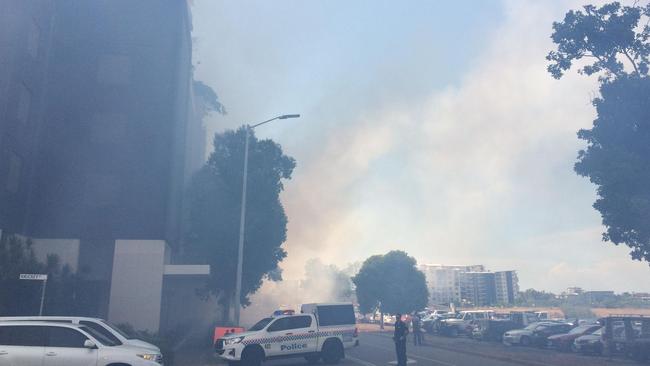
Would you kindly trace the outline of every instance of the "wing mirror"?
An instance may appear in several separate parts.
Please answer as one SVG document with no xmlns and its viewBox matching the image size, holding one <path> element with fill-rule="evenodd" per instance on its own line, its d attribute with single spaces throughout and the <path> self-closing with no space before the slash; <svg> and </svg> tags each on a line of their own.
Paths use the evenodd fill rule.
<svg viewBox="0 0 650 366">
<path fill-rule="evenodd" d="M 95 343 L 94 342 L 90 340 L 86 340 L 84 343 L 84 348 L 91 349 L 96 349 L 97 347 Z"/>
</svg>

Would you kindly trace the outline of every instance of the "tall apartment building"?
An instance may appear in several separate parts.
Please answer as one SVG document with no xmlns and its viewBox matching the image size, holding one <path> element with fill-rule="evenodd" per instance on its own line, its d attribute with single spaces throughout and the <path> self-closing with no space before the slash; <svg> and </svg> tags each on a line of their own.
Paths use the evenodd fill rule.
<svg viewBox="0 0 650 366">
<path fill-rule="evenodd" d="M 518 277 L 516 271 L 511 270 L 509 271 L 499 271 L 495 272 L 496 301 L 497 304 L 512 304 L 515 302 L 518 291 L 519 293 Z"/>
<path fill-rule="evenodd" d="M 494 272 L 483 271 L 479 272 L 462 272 L 460 275 L 460 296 L 461 304 L 465 304 L 475 306 L 486 306 L 495 304 L 497 296 L 495 276 Z"/>
<path fill-rule="evenodd" d="M 481 271 L 485 270 L 483 265 L 451 265 L 429 264 L 419 265 L 419 269 L 425 274 L 431 296 L 431 301 L 435 304 L 440 304 L 459 303 L 461 298 L 461 293 L 460 274 L 464 272 Z"/>
<path fill-rule="evenodd" d="M 195 278 L 208 274 L 206 266 L 178 266 L 173 264 L 175 249 L 179 247 L 184 185 L 192 166 L 200 166 L 191 156 L 202 158 L 205 154 L 195 149 L 190 137 L 195 136 L 199 144 L 205 141 L 193 112 L 192 77 L 191 16 L 188 2 L 181 0 L 122 0 L 100 1 L 75 0 L 3 1 L 0 16 L 0 235 L 17 234 L 32 239 L 38 257 L 43 260 L 49 254 L 54 254 L 93 284 L 87 300 L 95 302 L 91 315 L 106 317 L 115 322 L 128 322 L 138 329 L 157 330 L 164 315 L 161 303 L 167 284 L 179 278 Z"/>
<path fill-rule="evenodd" d="M 487 271 L 483 265 L 449 265 L 430 264 L 418 266 L 425 275 L 431 296 L 431 303 L 436 304 L 464 304 L 478 306 L 482 306 L 498 304 L 512 304 L 519 289 L 516 271 L 503 271 L 493 272 Z"/>
</svg>

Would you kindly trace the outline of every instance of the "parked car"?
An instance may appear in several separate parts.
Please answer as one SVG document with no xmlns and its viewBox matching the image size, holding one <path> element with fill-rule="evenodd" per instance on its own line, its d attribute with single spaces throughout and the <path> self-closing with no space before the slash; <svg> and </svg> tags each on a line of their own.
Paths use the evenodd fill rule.
<svg viewBox="0 0 650 366">
<path fill-rule="evenodd" d="M 500 316 L 493 316 L 492 319 L 486 319 L 478 321 L 474 326 L 472 333 L 472 338 L 479 340 L 496 341 L 501 342 L 504 334 L 511 330 L 520 329 L 530 324 L 537 322 L 537 317 L 535 313 L 529 312 L 516 312 L 514 311 L 507 314 L 500 314 Z"/>
<path fill-rule="evenodd" d="M 444 335 L 455 337 L 461 334 L 466 334 L 471 335 L 474 326 L 478 321 L 491 318 L 493 311 L 485 310 L 480 310 L 476 311 L 462 311 L 454 318 L 445 319 L 440 322 L 439 332 Z"/>
<path fill-rule="evenodd" d="M 567 333 L 553 335 L 548 337 L 547 344 L 548 347 L 558 349 L 563 351 L 567 351 L 571 350 L 575 340 L 579 337 L 590 334 L 600 329 L 602 327 L 598 324 L 593 324 L 589 325 L 583 325 L 575 327 Z"/>
<path fill-rule="evenodd" d="M 125 344 L 137 347 L 150 349 L 155 352 L 160 353 L 159 347 L 150 343 L 134 338 L 123 331 L 116 326 L 105 320 L 97 318 L 83 317 L 55 316 L 19 316 L 15 317 L 0 317 L 0 322 L 7 321 L 42 321 L 68 323 L 87 326 L 101 334 L 112 342 L 120 345 Z"/>
<path fill-rule="evenodd" d="M 522 329 L 509 331 L 504 334 L 502 342 L 506 345 L 517 345 L 528 346 L 533 345 L 542 346 L 546 345 L 547 338 L 552 335 L 564 333 L 568 332 L 572 327 L 571 324 L 554 322 L 539 322 L 537 323 L 533 323 Z"/>
<path fill-rule="evenodd" d="M 450 312 L 441 312 L 437 314 L 433 314 L 423 319 L 423 328 L 426 332 L 431 333 L 439 333 L 441 321 L 445 319 L 454 318 L 457 314 Z"/>
<path fill-rule="evenodd" d="M 603 352 L 602 331 L 602 326 L 599 329 L 590 334 L 586 334 L 579 337 L 575 339 L 572 346 L 572 350 L 575 352 L 585 354 L 595 354 L 599 355 Z"/>
<path fill-rule="evenodd" d="M 650 317 L 646 316 L 622 315 L 603 318 L 599 321 L 603 326 L 603 354 L 622 354 L 639 362 L 650 361 Z"/>
<path fill-rule="evenodd" d="M 61 322 L 21 321 L 5 321 L 0 323 L 0 363 L 4 366 L 17 366 L 50 364 L 71 366 L 75 365 L 96 366 L 119 365 L 144 366 L 159 366 L 163 364 L 162 355 L 149 349 L 131 346 L 126 344 L 118 345 L 95 330 L 87 326 Z"/>
</svg>

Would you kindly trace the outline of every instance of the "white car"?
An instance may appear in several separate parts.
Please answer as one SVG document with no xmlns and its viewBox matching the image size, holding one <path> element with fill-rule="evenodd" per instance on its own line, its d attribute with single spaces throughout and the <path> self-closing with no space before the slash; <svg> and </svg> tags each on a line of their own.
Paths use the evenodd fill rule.
<svg viewBox="0 0 650 366">
<path fill-rule="evenodd" d="M 137 347 L 150 349 L 156 353 L 161 353 L 159 347 L 147 342 L 129 337 L 126 333 L 121 330 L 116 326 L 105 320 L 97 318 L 83 317 L 57 316 L 19 316 L 15 317 L 0 317 L 0 322 L 7 321 L 38 321 L 57 322 L 68 323 L 86 326 L 100 333 L 114 343 L 121 345 L 123 344 Z"/>
<path fill-rule="evenodd" d="M 118 345 L 91 328 L 83 325 L 75 325 L 70 323 L 48 322 L 5 321 L 0 323 L 0 365 L 7 366 L 104 366 L 119 365 L 142 366 L 159 366 L 163 364 L 162 355 L 148 349 L 125 345 Z"/>
<path fill-rule="evenodd" d="M 264 318 L 246 332 L 232 334 L 216 340 L 215 350 L 219 357 L 231 364 L 236 364 L 240 362 L 244 366 L 259 366 L 263 360 L 297 357 L 304 357 L 309 363 L 316 363 L 322 358 L 325 363 L 333 364 L 345 357 L 345 349 L 358 345 L 358 332 L 356 328 L 354 312 L 352 304 L 307 304 L 302 306 L 301 314 Z"/>
</svg>

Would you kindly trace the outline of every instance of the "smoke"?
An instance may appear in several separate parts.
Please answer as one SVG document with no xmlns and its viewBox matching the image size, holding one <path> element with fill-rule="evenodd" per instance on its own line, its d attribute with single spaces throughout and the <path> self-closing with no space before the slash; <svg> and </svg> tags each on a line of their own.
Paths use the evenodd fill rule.
<svg viewBox="0 0 650 366">
<path fill-rule="evenodd" d="M 268 281 L 259 292 L 251 296 L 251 305 L 242 312 L 242 323 L 249 326 L 264 317 L 269 316 L 277 309 L 292 309 L 299 313 L 301 304 L 323 302 L 351 301 L 352 295 L 350 276 L 334 265 L 326 265 L 318 259 L 309 259 L 305 265 L 302 279 L 289 279 L 278 282 Z"/>
<path fill-rule="evenodd" d="M 298 164 L 281 197 L 289 219 L 286 260 L 282 264 L 286 285 L 268 282 L 252 302 L 265 301 L 266 296 L 276 296 L 272 306 L 283 304 L 282 299 L 294 299 L 305 274 L 305 263 L 311 258 L 338 265 L 357 261 L 395 249 L 402 249 L 422 262 L 459 264 L 480 263 L 491 269 L 518 269 L 522 288 L 552 289 L 574 285 L 568 278 L 557 277 L 557 283 L 549 283 L 547 274 L 565 262 L 564 253 L 571 253 L 571 265 L 578 269 L 615 257 L 627 258 L 626 249 L 600 244 L 600 218 L 591 206 L 595 198 L 594 187 L 571 169 L 582 143 L 575 136 L 576 130 L 590 126 L 595 114 L 590 101 L 596 88 L 596 81 L 570 73 L 561 81 L 553 80 L 546 71 L 545 55 L 551 48 L 551 24 L 580 3 L 574 2 L 507 1 L 447 4 L 435 2 L 435 7 L 461 7 L 428 12 L 421 9 L 429 3 L 384 3 L 373 7 L 373 17 L 366 16 L 369 4 L 274 2 L 272 6 L 251 2 L 233 4 L 196 1 L 195 29 L 200 40 L 197 73 L 218 91 L 231 115 L 213 120 L 220 129 L 283 113 L 302 113 L 300 120 L 266 126 L 257 136 L 274 138 Z M 648 265 L 631 262 L 617 272 L 630 290 L 648 290 Z M 610 273 L 594 273 L 582 286 L 597 286 Z M 382 16 L 397 11 L 400 16 Z"/>
</svg>

